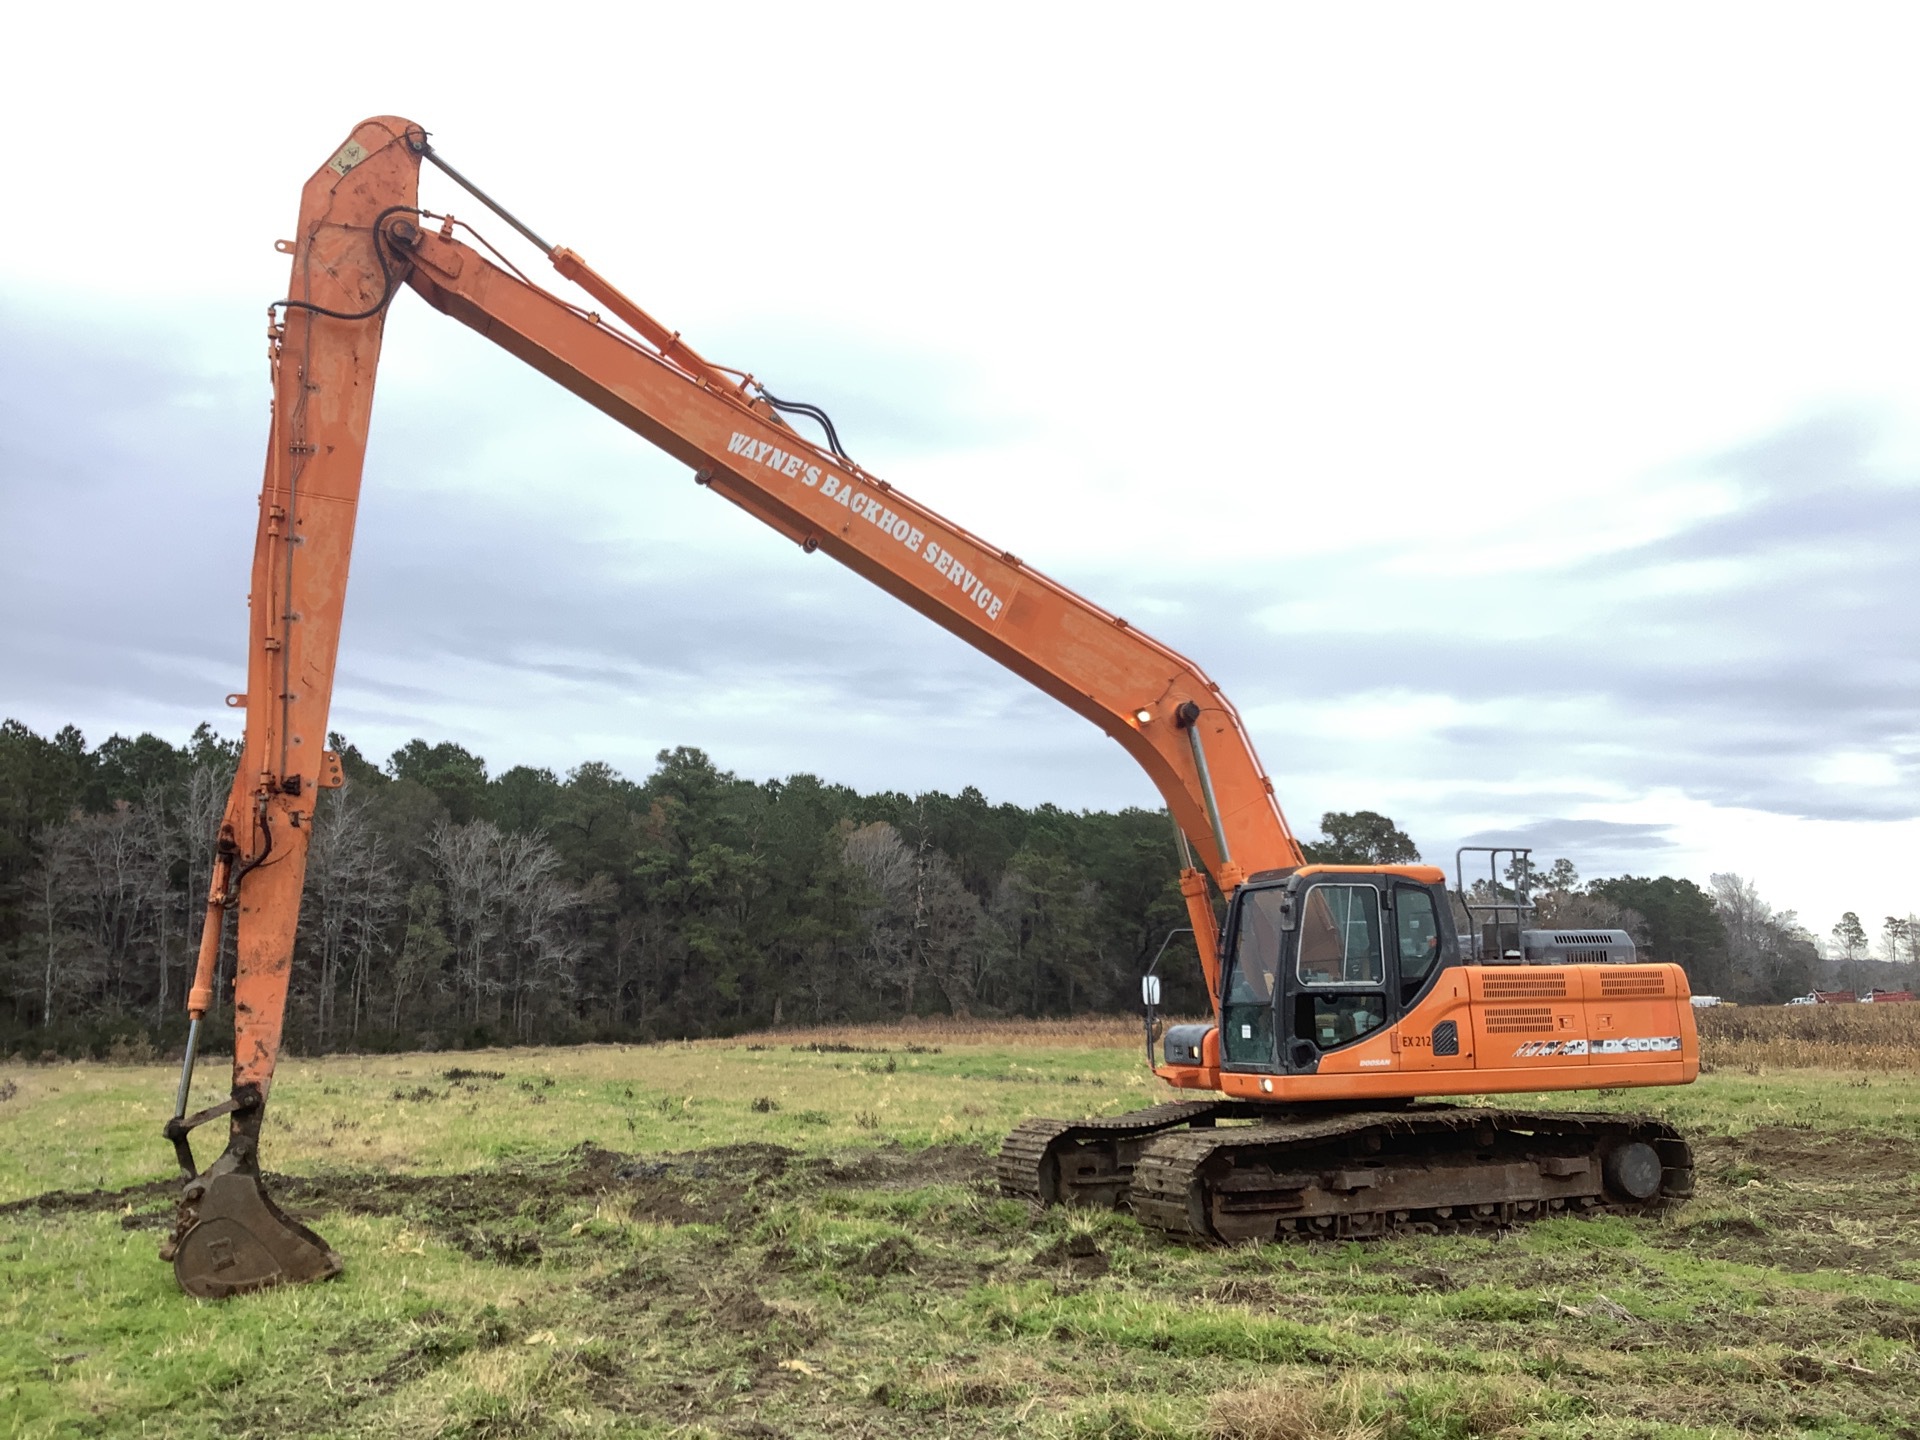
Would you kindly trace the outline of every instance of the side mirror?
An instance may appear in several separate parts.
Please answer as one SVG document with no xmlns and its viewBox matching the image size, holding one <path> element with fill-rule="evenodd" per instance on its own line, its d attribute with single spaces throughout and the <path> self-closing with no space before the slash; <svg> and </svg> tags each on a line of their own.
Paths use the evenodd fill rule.
<svg viewBox="0 0 1920 1440">
<path fill-rule="evenodd" d="M 1141 988 L 1143 1005 L 1151 1009 L 1160 1007 L 1162 993 L 1160 976 L 1150 974 L 1142 977 Z"/>
</svg>

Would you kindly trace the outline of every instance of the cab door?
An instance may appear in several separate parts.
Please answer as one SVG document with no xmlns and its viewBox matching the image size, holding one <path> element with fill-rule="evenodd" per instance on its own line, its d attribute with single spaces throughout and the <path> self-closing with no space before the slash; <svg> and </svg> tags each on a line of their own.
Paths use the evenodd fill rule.
<svg viewBox="0 0 1920 1440">
<path fill-rule="evenodd" d="M 1289 1002 L 1285 1008 L 1287 1070 L 1298 1073 L 1317 1070 L 1322 1058 L 1355 1046 L 1384 1029 L 1398 1009 L 1396 987 L 1390 989 L 1381 885 L 1370 879 L 1351 881 L 1344 879 L 1313 880 L 1295 901 L 1294 963 L 1287 978 Z M 1384 1043 L 1376 1056 L 1370 1049 L 1357 1063 L 1371 1069 L 1396 1069 L 1396 1058 Z"/>
<path fill-rule="evenodd" d="M 1392 923 L 1401 1015 L 1396 1033 L 1400 1069 L 1424 1071 L 1473 1068 L 1474 1039 L 1468 990 L 1458 966 L 1450 963 L 1458 953 L 1433 890 L 1405 882 L 1393 886 Z"/>
</svg>

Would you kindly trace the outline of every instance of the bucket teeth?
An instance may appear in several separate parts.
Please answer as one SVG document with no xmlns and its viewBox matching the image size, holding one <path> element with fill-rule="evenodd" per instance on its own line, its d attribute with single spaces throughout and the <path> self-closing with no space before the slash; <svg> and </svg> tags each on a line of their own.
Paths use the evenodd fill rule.
<svg viewBox="0 0 1920 1440">
<path fill-rule="evenodd" d="M 162 1260 L 171 1260 L 179 1284 L 187 1294 L 206 1299 L 220 1299 L 275 1285 L 328 1279 L 342 1272 L 342 1259 L 312 1230 L 287 1216 L 267 1195 L 256 1172 L 245 1169 L 218 1170 L 188 1183 L 174 1232 L 160 1251 Z"/>
</svg>

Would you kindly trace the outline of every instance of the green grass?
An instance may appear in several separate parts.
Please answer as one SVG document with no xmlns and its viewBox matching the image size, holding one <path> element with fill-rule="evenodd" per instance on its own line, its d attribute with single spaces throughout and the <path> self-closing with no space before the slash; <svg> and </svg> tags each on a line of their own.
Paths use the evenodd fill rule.
<svg viewBox="0 0 1920 1440">
<path fill-rule="evenodd" d="M 0 1204 L 67 1190 L 125 1192 L 87 1204 L 0 1212 L 0 1435 L 714 1435 L 1166 1436 L 1197 1440 L 1439 1440 L 1480 1435 L 1913 1437 L 1920 1408 L 1920 1107 L 1907 1086 L 1809 1070 L 1774 1076 L 1714 1074 L 1690 1089 L 1560 1097 L 1554 1104 L 1661 1112 L 1696 1141 L 1701 1195 L 1668 1221 L 1553 1221 L 1508 1235 L 1203 1249 L 1166 1244 L 1123 1215 L 1029 1211 L 993 1193 L 989 1155 L 1003 1131 L 1029 1114 L 1115 1113 L 1161 1097 L 1126 1051 L 942 1043 L 940 1053 L 818 1053 L 773 1039 L 750 1045 L 671 1046 L 289 1061 L 270 1108 L 265 1157 L 289 1202 L 347 1258 L 339 1281 L 207 1305 L 183 1298 L 153 1253 L 166 1217 L 169 1153 L 155 1132 L 172 1078 L 162 1067 L 13 1066 L 0 1073 Z"/>
<path fill-rule="evenodd" d="M 561 1151 L 584 1141 L 624 1151 L 680 1150 L 769 1141 L 815 1152 L 889 1138 L 914 1147 L 951 1141 L 993 1147 L 1004 1132 L 1029 1114 L 1110 1114 L 1155 1102 L 1166 1094 L 1134 1053 L 1108 1048 L 941 1047 L 937 1053 L 820 1053 L 771 1040 L 763 1043 L 611 1046 L 285 1061 L 277 1077 L 264 1156 L 268 1168 L 296 1172 L 359 1166 L 438 1174 Z M 177 1076 L 172 1067 L 87 1064 L 8 1067 L 18 1093 L 0 1105 L 0 1203 L 53 1189 L 116 1188 L 167 1173 L 170 1151 L 156 1136 Z M 1529 1107 L 1643 1112 L 1666 1118 L 1689 1134 L 1740 1135 L 1759 1127 L 1824 1126 L 1920 1142 L 1920 1083 L 1912 1079 L 1798 1070 L 1755 1076 L 1717 1072 L 1686 1088 L 1575 1092 L 1524 1098 Z M 226 1073 L 210 1060 L 198 1072 L 193 1108 L 224 1098 Z M 446 1080 L 454 1069 L 500 1073 L 504 1079 Z M 756 1099 L 778 1108 L 755 1111 Z"/>
<path fill-rule="evenodd" d="M 263 1157 L 267 1168 L 292 1172 L 367 1166 L 435 1174 L 561 1151 L 583 1142 L 629 1151 L 683 1150 L 746 1142 L 771 1142 L 817 1152 L 889 1138 L 913 1146 L 956 1141 L 990 1145 L 1027 1114 L 1113 1113 L 1151 1103 L 1161 1087 L 1135 1058 L 1110 1049 L 973 1050 L 932 1053 L 824 1053 L 770 1042 L 766 1047 L 709 1045 L 610 1046 L 284 1061 L 276 1078 Z M 178 1076 L 171 1067 L 88 1064 L 8 1067 L 18 1093 L 0 1106 L 0 1203 L 52 1189 L 114 1188 L 167 1173 L 171 1150 L 157 1136 Z M 191 1109 L 225 1098 L 227 1073 L 211 1060 L 199 1067 Z M 450 1069 L 498 1073 L 503 1079 L 447 1080 Z"/>
</svg>

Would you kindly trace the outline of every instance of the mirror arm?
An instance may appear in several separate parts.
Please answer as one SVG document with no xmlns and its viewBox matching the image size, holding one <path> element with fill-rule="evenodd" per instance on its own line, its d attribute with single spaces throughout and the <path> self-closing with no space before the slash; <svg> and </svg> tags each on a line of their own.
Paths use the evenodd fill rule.
<svg viewBox="0 0 1920 1440">
<path fill-rule="evenodd" d="M 1142 995 L 1145 1019 L 1145 1048 L 1149 1070 L 1158 1069 L 1155 1054 L 1157 1008 L 1161 999 L 1161 982 L 1156 970 L 1173 938 L 1181 934 L 1193 935 L 1194 931 L 1188 927 L 1180 927 L 1169 931 L 1153 960 L 1142 977 Z"/>
</svg>

